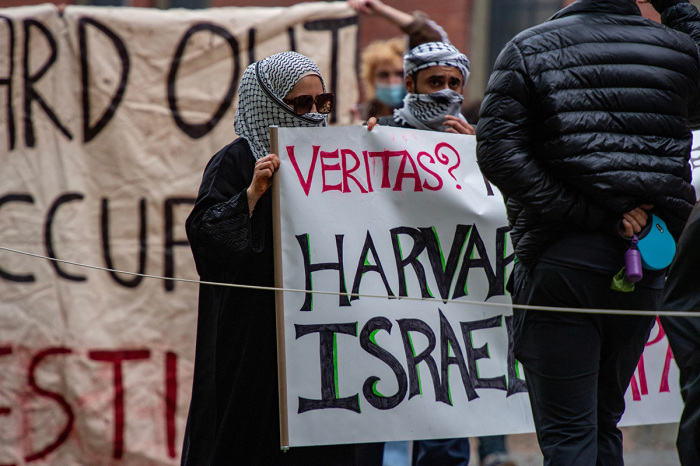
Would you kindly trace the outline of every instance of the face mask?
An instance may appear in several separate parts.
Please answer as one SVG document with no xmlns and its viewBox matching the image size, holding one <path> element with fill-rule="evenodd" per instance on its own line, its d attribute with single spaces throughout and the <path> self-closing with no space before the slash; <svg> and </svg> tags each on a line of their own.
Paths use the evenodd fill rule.
<svg viewBox="0 0 700 466">
<path fill-rule="evenodd" d="M 395 84 L 376 84 L 376 95 L 377 99 L 386 105 L 393 108 L 397 108 L 401 106 L 404 98 L 407 93 L 403 83 L 399 83 Z"/>
<path fill-rule="evenodd" d="M 463 96 L 455 91 L 450 89 L 443 89 L 439 91 L 431 94 L 411 94 L 406 98 L 404 106 L 400 109 L 395 111 L 395 115 L 415 128 L 428 130 L 441 131 L 445 131 L 444 120 L 446 115 L 451 115 L 463 118 L 460 111 L 463 100 Z"/>
</svg>

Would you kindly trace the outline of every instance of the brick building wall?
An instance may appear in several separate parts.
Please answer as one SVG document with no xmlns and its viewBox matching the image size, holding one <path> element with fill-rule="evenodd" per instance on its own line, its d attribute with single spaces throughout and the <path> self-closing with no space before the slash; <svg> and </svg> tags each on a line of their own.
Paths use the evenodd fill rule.
<svg viewBox="0 0 700 466">
<path fill-rule="evenodd" d="M 423 0 L 383 0 L 386 4 L 403 11 L 410 12 L 417 10 L 424 11 L 436 22 L 444 28 L 453 44 L 461 50 L 469 52 L 469 43 L 472 6 L 473 0 L 459 0 L 443 1 L 427 3 Z M 402 35 L 401 31 L 380 18 L 364 15 L 359 18 L 359 45 L 361 50 L 374 40 L 382 40 Z M 210 5 L 215 7 L 230 6 L 248 6 L 253 5 L 267 7 L 284 7 L 293 5 L 300 2 L 297 0 L 210 0 Z"/>
<path fill-rule="evenodd" d="M 445 29 L 452 43 L 459 49 L 469 55 L 470 49 L 470 27 L 472 20 L 472 0 L 460 0 L 429 2 L 422 0 L 385 0 L 385 3 L 403 11 L 410 12 L 417 10 L 427 13 L 430 18 Z M 387 26 L 387 22 L 383 19 L 367 16 L 362 16 L 359 21 L 360 48 L 363 48 L 374 40 L 391 38 L 402 34 L 397 28 Z"/>
<path fill-rule="evenodd" d="M 513 21 L 513 16 L 504 18 L 494 17 L 492 11 L 498 2 L 490 0 L 460 0 L 427 2 L 423 0 L 382 0 L 387 4 L 403 11 L 409 12 L 420 10 L 428 14 L 433 20 L 444 28 L 452 43 L 469 57 L 472 63 L 472 72 L 470 80 L 465 91 L 467 101 L 479 100 L 483 94 L 493 61 L 503 44 L 493 38 L 492 29 L 504 29 L 510 35 L 511 31 L 501 23 Z M 122 4 L 135 7 L 167 8 L 171 6 L 205 6 L 214 7 L 237 6 L 286 7 L 299 3 L 299 0 L 0 0 L 0 7 L 5 7 L 40 4 L 48 1 L 55 4 L 93 4 L 97 5 L 112 4 Z M 361 15 L 358 21 L 358 43 L 360 51 L 373 41 L 401 36 L 400 30 L 380 18 L 365 15 Z M 640 5 L 643 15 L 659 22 L 659 16 L 649 4 Z M 570 4 L 575 0 L 551 1 L 555 9 Z M 532 0 L 523 0 L 522 7 L 527 10 L 529 4 L 538 5 Z M 537 18 L 532 16 L 525 23 L 539 22 L 547 17 Z M 691 0 L 695 5 L 700 5 L 700 0 Z M 520 20 L 520 27 L 528 27 Z M 505 40 L 502 36 L 500 42 Z"/>
<path fill-rule="evenodd" d="M 428 3 L 423 0 L 384 0 L 385 3 L 406 12 L 417 10 L 425 11 L 434 20 L 445 29 L 454 45 L 464 51 L 469 52 L 469 26 L 471 22 L 472 0 L 460 0 L 444 1 Z M 391 38 L 402 34 L 398 29 L 390 26 L 382 19 L 366 16 L 361 16 L 359 23 L 359 33 L 360 47 L 362 48 L 374 40 Z M 286 7 L 299 3 L 299 0 L 203 0 L 211 7 L 240 6 L 275 7 Z M 90 0 L 0 0 L 0 7 L 6 7 L 32 5 L 48 3 L 72 5 L 77 4 L 98 4 L 99 0 L 94 1 Z M 139 7 L 165 7 L 176 2 L 170 0 L 126 0 L 122 3 L 128 6 Z M 178 4 L 186 4 L 186 1 L 180 0 Z"/>
</svg>

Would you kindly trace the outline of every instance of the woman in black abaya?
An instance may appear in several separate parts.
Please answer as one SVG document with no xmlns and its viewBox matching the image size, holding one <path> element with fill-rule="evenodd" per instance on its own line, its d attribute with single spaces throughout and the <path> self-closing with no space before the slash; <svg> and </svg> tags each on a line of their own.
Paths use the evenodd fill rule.
<svg viewBox="0 0 700 466">
<path fill-rule="evenodd" d="M 240 137 L 216 153 L 206 167 L 195 205 L 186 222 L 186 229 L 199 275 L 203 281 L 274 287 L 270 179 L 281 163 L 276 154 L 270 154 L 268 127 L 326 126 L 326 115 L 333 106 L 333 94 L 326 94 L 320 71 L 309 58 L 294 52 L 283 52 L 250 65 L 245 71 L 239 89 L 239 100 L 235 120 L 235 131 Z M 274 292 L 201 284 L 193 387 L 182 457 L 182 465 L 260 464 L 265 465 L 355 465 L 355 450 L 353 445 L 292 448 L 287 454 L 280 451 L 277 365 Z"/>
</svg>

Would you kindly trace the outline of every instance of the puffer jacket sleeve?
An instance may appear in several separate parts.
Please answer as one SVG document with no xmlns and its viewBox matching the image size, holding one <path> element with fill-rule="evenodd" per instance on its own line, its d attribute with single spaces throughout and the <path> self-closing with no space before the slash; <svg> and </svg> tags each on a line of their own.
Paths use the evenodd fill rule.
<svg viewBox="0 0 700 466">
<path fill-rule="evenodd" d="M 529 215 L 536 215 L 543 223 L 549 220 L 568 221 L 570 225 L 591 229 L 602 228 L 605 222 L 612 222 L 612 213 L 563 184 L 545 170 L 539 161 L 532 140 L 532 135 L 536 130 L 532 113 L 534 94 L 522 54 L 515 43 L 511 42 L 503 50 L 497 60 L 482 103 L 477 131 L 477 161 L 484 175 L 497 186 L 506 199 L 515 199 L 529 210 Z"/>
<path fill-rule="evenodd" d="M 661 23 L 671 28 L 687 34 L 700 46 L 700 13 L 697 8 L 686 0 L 653 0 L 652 4 L 661 15 Z M 689 102 L 688 123 L 692 129 L 700 128 L 700 82 L 698 82 L 697 91 L 693 99 Z M 698 51 L 699 63 L 700 61 L 700 48 Z"/>
</svg>

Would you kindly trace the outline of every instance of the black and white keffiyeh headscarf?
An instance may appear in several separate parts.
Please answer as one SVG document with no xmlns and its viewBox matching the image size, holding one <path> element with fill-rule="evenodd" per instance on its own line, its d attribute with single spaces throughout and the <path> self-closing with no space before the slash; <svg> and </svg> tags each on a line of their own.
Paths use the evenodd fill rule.
<svg viewBox="0 0 700 466">
<path fill-rule="evenodd" d="M 407 124 L 418 129 L 441 131 L 445 129 L 443 123 L 445 115 L 453 115 L 464 119 L 461 113 L 462 95 L 450 89 L 445 89 L 431 94 L 409 94 L 404 98 L 404 102 L 402 107 L 394 111 L 394 120 L 401 124 Z M 440 42 L 431 42 L 422 44 L 410 50 L 404 57 L 404 71 L 405 75 L 414 77 L 419 71 L 436 66 L 450 66 L 459 70 L 463 77 L 463 81 L 465 84 L 469 76 L 469 60 L 451 44 Z"/>
<path fill-rule="evenodd" d="M 256 160 L 267 155 L 270 151 L 269 126 L 294 127 L 327 126 L 327 116 L 319 113 L 296 114 L 293 109 L 282 100 L 302 77 L 311 74 L 318 75 L 326 92 L 320 71 L 315 63 L 305 56 L 295 52 L 282 52 L 263 59 L 248 66 L 243 75 L 239 88 L 238 105 L 234 119 L 234 128 L 236 133 L 247 140 Z"/>
<path fill-rule="evenodd" d="M 463 77 L 463 82 L 466 83 L 469 76 L 470 64 L 468 58 L 452 45 L 444 42 L 430 42 L 418 45 L 409 51 L 403 58 L 404 73 L 408 76 L 413 76 L 421 70 L 436 66 L 450 66 L 458 69 L 461 73 Z"/>
</svg>

